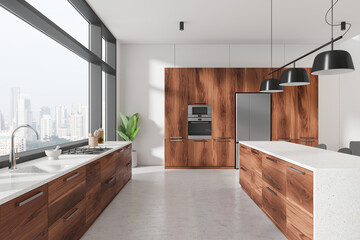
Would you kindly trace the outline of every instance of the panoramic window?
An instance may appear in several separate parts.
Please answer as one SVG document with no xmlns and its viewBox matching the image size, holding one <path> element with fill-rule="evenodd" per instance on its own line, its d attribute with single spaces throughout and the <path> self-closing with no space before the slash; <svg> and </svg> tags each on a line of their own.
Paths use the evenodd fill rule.
<svg viewBox="0 0 360 240">
<path fill-rule="evenodd" d="M 89 24 L 70 3 L 66 0 L 25 0 L 44 15 L 61 28 L 69 34 L 86 47 L 88 48 L 89 36 Z"/>
<path fill-rule="evenodd" d="M 29 124 L 39 132 L 40 139 L 36 141 L 36 136 L 32 131 L 25 129 L 17 132 L 15 140 L 15 147 L 19 152 L 87 138 L 88 132 L 88 62 L 78 56 L 6 10 L 0 7 L 0 25 L 2 30 L 0 34 L 0 50 L 1 54 L 0 63 L 0 79 L 1 83 L 0 106 L 0 155 L 8 155 L 10 150 L 10 139 L 11 133 L 18 125 Z M 75 26 L 79 16 L 72 20 L 73 15 L 57 10 L 59 14 L 66 16 L 67 20 Z M 41 1 L 30 0 L 28 2 L 51 3 L 51 8 L 55 13 L 56 3 L 61 1 Z M 62 1 L 70 6 L 67 1 Z M 88 31 L 88 26 L 83 27 Z M 87 44 L 87 40 L 82 43 Z"/>
</svg>

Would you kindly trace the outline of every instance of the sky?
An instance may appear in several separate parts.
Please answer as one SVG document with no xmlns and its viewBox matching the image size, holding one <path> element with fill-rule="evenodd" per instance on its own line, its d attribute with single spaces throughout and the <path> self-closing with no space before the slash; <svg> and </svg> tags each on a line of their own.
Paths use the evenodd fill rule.
<svg viewBox="0 0 360 240">
<path fill-rule="evenodd" d="M 10 99 L 11 87 L 19 87 L 22 94 L 28 96 L 31 100 L 33 115 L 36 120 L 41 106 L 50 106 L 53 115 L 55 106 L 65 105 L 70 110 L 72 104 L 88 104 L 88 63 L 78 56 L 6 10 L 0 7 L 0 83 L 1 88 L 0 101 L 0 110 L 3 114 L 6 120 L 10 120 Z M 80 42 L 86 46 L 88 45 L 88 24 L 68 2 L 67 0 L 27 0 L 31 4 L 70 34 Z"/>
</svg>

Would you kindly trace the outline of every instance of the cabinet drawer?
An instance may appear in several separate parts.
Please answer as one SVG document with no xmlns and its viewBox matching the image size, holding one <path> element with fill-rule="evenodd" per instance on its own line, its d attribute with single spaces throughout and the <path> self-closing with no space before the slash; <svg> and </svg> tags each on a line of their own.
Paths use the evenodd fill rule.
<svg viewBox="0 0 360 240">
<path fill-rule="evenodd" d="M 287 234 L 288 238 L 293 239 L 309 240 L 313 239 L 313 215 L 301 209 L 295 205 L 289 202 L 288 201 L 287 208 Z"/>
<path fill-rule="evenodd" d="M 48 211 L 49 217 L 48 221 L 50 226 L 68 211 L 74 207 L 78 203 L 84 199 L 86 195 L 86 169 L 87 168 L 83 167 L 63 176 L 49 183 L 49 204 Z"/>
<path fill-rule="evenodd" d="M 263 155 L 262 166 L 262 179 L 267 183 L 273 188 L 274 188 L 284 196 L 286 196 L 286 164 L 284 161 L 269 155 L 265 154 Z"/>
<path fill-rule="evenodd" d="M 288 164 L 287 171 L 287 197 L 288 201 L 294 204 L 303 209 L 313 215 L 313 175 L 312 171 L 307 170 L 300 167 L 292 164 Z"/>
<path fill-rule="evenodd" d="M 262 207 L 266 214 L 269 216 L 282 232 L 286 233 L 286 200 L 282 195 L 269 185 L 265 183 L 263 184 L 262 195 Z"/>
<path fill-rule="evenodd" d="M 100 163 L 101 162 L 97 161 L 88 165 L 87 164 L 86 175 L 86 223 L 87 229 L 92 224 L 101 212 L 101 168 Z"/>
<path fill-rule="evenodd" d="M 253 174 L 252 177 L 252 198 L 256 204 L 260 207 L 261 207 L 262 203 L 262 178 L 256 174 Z"/>
<path fill-rule="evenodd" d="M 32 239 L 48 239 L 48 211 L 47 207 L 48 193 L 48 186 L 44 185 L 23 195 L 0 206 L 0 213 L 1 217 L 0 222 L 0 239 L 19 239 L 23 240 Z"/>
<path fill-rule="evenodd" d="M 240 166 L 239 172 L 240 178 L 240 184 L 241 186 L 250 197 L 252 196 L 251 185 L 251 181 L 252 175 L 251 170 L 246 168 L 245 166 L 241 165 Z"/>
<path fill-rule="evenodd" d="M 115 196 L 116 194 L 116 174 L 114 174 L 101 182 L 101 205 L 103 209 L 108 205 Z"/>
<path fill-rule="evenodd" d="M 240 164 L 241 164 L 247 168 L 250 169 L 256 174 L 261 177 L 262 173 L 262 153 L 259 151 L 248 147 L 243 145 L 241 145 L 240 148 Z M 248 148 L 246 149 L 242 148 L 244 147 Z"/>
<path fill-rule="evenodd" d="M 101 164 L 101 177 L 102 181 L 107 179 L 115 173 L 117 165 L 118 165 L 118 158 L 120 154 L 119 151 L 117 151 L 105 156 L 99 160 Z"/>
<path fill-rule="evenodd" d="M 63 240 L 68 239 L 75 240 L 80 239 L 86 230 L 85 225 L 86 220 L 85 199 L 76 205 L 68 211 L 52 225 L 49 229 L 49 239 L 54 240 Z"/>
</svg>

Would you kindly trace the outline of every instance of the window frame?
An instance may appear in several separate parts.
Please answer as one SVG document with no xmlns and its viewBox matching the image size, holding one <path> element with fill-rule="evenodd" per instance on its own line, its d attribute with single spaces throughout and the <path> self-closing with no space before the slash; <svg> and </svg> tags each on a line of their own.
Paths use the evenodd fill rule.
<svg viewBox="0 0 360 240">
<path fill-rule="evenodd" d="M 106 44 L 112 44 L 114 52 L 110 54 L 116 57 L 116 39 L 88 4 L 85 0 L 67 0 L 89 24 L 89 49 L 84 46 L 78 41 L 57 25 L 30 4 L 24 0 L 0 0 L 0 6 L 32 26 L 41 32 L 54 40 L 85 60 L 89 63 L 89 85 L 88 90 L 89 99 L 88 104 L 89 112 L 88 116 L 89 120 L 89 132 L 93 132 L 97 128 L 98 122 L 97 116 L 100 116 L 100 125 L 102 109 L 96 106 L 96 101 L 100 95 L 100 106 L 101 104 L 102 91 L 101 86 L 101 72 L 103 71 L 109 76 L 116 80 L 116 61 L 108 63 L 102 60 L 101 52 L 102 52 L 101 40 L 100 43 L 93 39 L 102 38 L 106 39 Z M 56 146 L 48 146 L 48 147 L 36 149 L 19 153 L 20 159 L 17 160 L 17 164 L 46 156 L 44 150 L 53 148 Z M 64 150 L 87 145 L 89 139 L 84 139 L 62 144 L 58 145 Z M 9 165 L 9 155 L 4 155 L 0 157 L 0 169 Z M 106 98 L 115 102 L 110 104 L 116 106 L 116 92 L 115 95 Z M 116 107 L 109 110 L 110 116 L 116 116 Z M 112 124 L 111 128 L 115 134 L 116 126 Z M 117 140 L 111 136 L 105 140 Z M 98 71 L 100 71 L 100 80 L 98 77 Z M 99 29 L 96 31 L 91 31 L 95 29 Z M 98 85 L 100 82 L 100 88 Z"/>
</svg>

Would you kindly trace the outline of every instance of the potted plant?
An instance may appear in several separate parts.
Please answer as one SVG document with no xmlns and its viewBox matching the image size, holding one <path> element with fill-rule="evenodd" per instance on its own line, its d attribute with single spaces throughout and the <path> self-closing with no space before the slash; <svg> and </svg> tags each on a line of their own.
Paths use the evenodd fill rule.
<svg viewBox="0 0 360 240">
<path fill-rule="evenodd" d="M 130 118 L 120 112 L 120 116 L 121 120 L 120 130 L 117 130 L 117 132 L 124 141 L 130 141 L 132 142 L 135 138 L 140 128 L 141 127 L 137 127 L 137 125 L 139 118 L 139 114 L 137 113 L 133 114 Z M 135 167 L 137 166 L 137 152 L 133 148 L 132 153 L 132 166 Z"/>
</svg>

